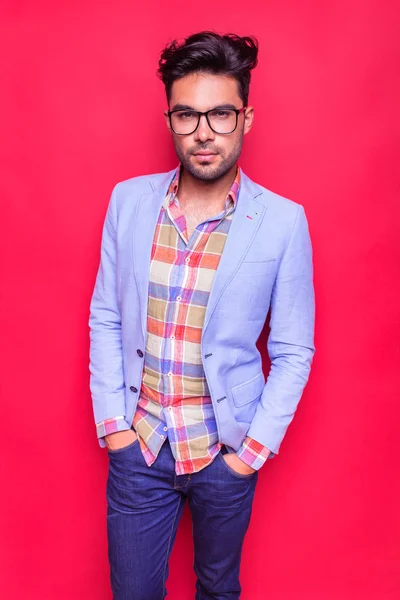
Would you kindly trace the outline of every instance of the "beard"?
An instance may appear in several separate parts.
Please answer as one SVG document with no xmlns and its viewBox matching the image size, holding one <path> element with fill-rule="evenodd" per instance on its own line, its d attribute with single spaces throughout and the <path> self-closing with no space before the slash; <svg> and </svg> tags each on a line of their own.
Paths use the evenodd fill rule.
<svg viewBox="0 0 400 600">
<path fill-rule="evenodd" d="M 185 152 L 175 143 L 175 149 L 177 156 L 185 170 L 195 179 L 206 182 L 213 182 L 223 177 L 235 164 L 238 160 L 241 154 L 243 139 L 243 131 L 238 138 L 235 145 L 227 156 L 223 149 L 208 143 L 204 144 L 199 144 L 195 147 Z M 193 164 L 191 160 L 192 155 L 201 150 L 209 150 L 218 154 L 221 160 L 217 166 L 212 163 Z"/>
</svg>

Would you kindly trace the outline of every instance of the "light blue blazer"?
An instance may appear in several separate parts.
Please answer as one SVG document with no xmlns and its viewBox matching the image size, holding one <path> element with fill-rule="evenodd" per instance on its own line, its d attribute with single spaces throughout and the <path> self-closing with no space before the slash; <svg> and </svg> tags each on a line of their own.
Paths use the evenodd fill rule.
<svg viewBox="0 0 400 600">
<path fill-rule="evenodd" d="M 213 404 L 220 441 L 236 451 L 247 434 L 277 454 L 307 382 L 315 349 L 314 344 L 315 301 L 314 297 L 312 251 L 307 219 L 302 205 L 282 197 L 255 183 L 242 172 L 238 202 L 218 268 L 215 275 L 206 311 L 201 344 L 204 369 Z M 103 228 L 100 263 L 90 306 L 90 384 L 95 422 L 124 414 L 124 420 L 119 422 L 119 429 L 130 429 L 139 398 L 144 358 L 136 351 L 145 349 L 150 257 L 154 230 L 162 203 L 175 169 L 165 173 L 136 177 L 118 183 L 113 189 Z M 271 308 L 270 329 L 267 346 L 272 366 L 265 380 L 261 358 L 256 344 L 269 310 Z M 104 439 L 98 438 L 99 446 L 105 447 Z"/>
</svg>

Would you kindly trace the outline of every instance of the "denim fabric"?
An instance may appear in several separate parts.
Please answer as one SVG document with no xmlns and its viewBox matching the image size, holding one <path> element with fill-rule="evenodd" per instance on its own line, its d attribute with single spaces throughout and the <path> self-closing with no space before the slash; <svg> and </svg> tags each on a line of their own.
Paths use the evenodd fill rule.
<svg viewBox="0 0 400 600">
<path fill-rule="evenodd" d="M 173 455 L 168 440 L 163 445 L 156 460 L 151 467 L 146 465 L 138 440 L 118 450 L 108 450 L 109 467 L 106 491 L 107 497 L 107 518 L 108 552 L 113 600 L 161 600 L 167 596 L 166 582 L 169 570 L 168 563 L 176 535 L 178 525 L 187 498 L 192 515 L 194 548 L 194 569 L 197 576 L 195 600 L 235 600 L 240 598 L 241 586 L 239 580 L 239 573 L 243 541 L 249 524 L 255 489 L 258 478 L 258 470 L 249 475 L 241 475 L 229 467 L 223 456 L 227 450 L 224 446 L 210 465 L 197 472 L 183 475 L 176 475 Z"/>
</svg>

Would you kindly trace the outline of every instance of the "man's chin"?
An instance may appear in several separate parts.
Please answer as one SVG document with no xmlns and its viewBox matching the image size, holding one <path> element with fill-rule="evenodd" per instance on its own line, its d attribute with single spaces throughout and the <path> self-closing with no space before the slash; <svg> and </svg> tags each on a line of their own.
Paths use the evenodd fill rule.
<svg viewBox="0 0 400 600">
<path fill-rule="evenodd" d="M 221 164 L 216 165 L 214 160 L 211 162 L 202 162 L 201 164 L 197 163 L 195 164 L 191 161 L 187 163 L 184 163 L 184 167 L 194 178 L 205 181 L 213 181 L 218 179 L 224 175 L 226 171 Z M 196 161 L 195 157 L 192 158 Z"/>
</svg>

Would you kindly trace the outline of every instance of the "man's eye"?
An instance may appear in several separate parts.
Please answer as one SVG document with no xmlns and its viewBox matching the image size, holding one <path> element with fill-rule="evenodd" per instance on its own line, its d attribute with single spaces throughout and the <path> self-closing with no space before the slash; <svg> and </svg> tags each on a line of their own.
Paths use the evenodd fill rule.
<svg viewBox="0 0 400 600">
<path fill-rule="evenodd" d="M 231 111 L 223 110 L 217 110 L 212 113 L 212 116 L 214 116 L 220 119 L 223 119 L 229 116 L 230 112 Z"/>
<path fill-rule="evenodd" d="M 185 119 L 189 119 L 194 117 L 194 113 L 189 111 L 185 111 L 177 113 L 178 117 L 179 118 L 185 120 Z"/>
</svg>

